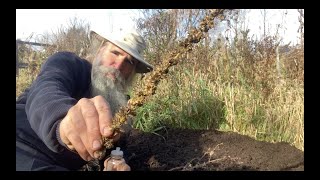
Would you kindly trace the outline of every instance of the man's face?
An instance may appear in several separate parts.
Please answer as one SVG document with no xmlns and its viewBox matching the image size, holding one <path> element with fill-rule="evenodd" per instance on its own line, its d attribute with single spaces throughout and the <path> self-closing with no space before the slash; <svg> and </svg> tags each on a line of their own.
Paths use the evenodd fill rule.
<svg viewBox="0 0 320 180">
<path fill-rule="evenodd" d="M 118 47 L 112 44 L 113 43 L 109 43 L 103 46 L 102 46 L 98 52 L 94 63 L 97 63 L 105 67 L 111 67 L 120 71 L 120 76 L 121 74 L 126 81 L 134 72 L 138 61 L 135 59 L 130 55 Z M 113 77 L 115 76 L 112 74 L 108 74 L 108 76 Z"/>
<path fill-rule="evenodd" d="M 135 73 L 135 69 L 137 62 L 132 56 L 128 54 L 125 51 L 110 43 L 108 45 L 101 47 L 96 56 L 93 62 L 92 69 L 92 84 L 91 88 L 92 92 L 92 97 L 99 95 L 103 96 L 109 104 L 113 114 L 122 106 L 126 106 L 127 100 L 125 93 L 127 89 L 130 85 Z"/>
</svg>

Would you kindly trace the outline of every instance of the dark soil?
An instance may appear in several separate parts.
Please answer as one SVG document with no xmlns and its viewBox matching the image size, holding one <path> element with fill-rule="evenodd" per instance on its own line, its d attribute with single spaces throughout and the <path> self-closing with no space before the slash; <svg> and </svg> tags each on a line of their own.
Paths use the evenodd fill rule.
<svg viewBox="0 0 320 180">
<path fill-rule="evenodd" d="M 171 129 L 161 132 L 161 136 L 151 133 L 147 133 L 134 129 L 127 137 L 118 142 L 118 144 L 124 152 L 125 157 L 132 171 L 304 171 L 304 152 L 287 143 L 271 143 L 258 141 L 246 136 L 231 132 L 223 132 L 212 130 Z M 86 166 L 81 170 L 87 170 L 92 171 L 101 169 L 98 162 L 92 162 Z"/>
<path fill-rule="evenodd" d="M 136 130 L 132 131 L 127 139 L 126 146 L 122 146 L 128 162 L 133 171 L 262 171 L 304 171 L 304 152 L 284 142 L 278 143 L 272 143 L 257 141 L 247 136 L 231 132 L 221 132 L 214 130 L 192 130 L 170 129 L 161 133 L 163 137 L 151 133 L 147 133 Z"/>
</svg>

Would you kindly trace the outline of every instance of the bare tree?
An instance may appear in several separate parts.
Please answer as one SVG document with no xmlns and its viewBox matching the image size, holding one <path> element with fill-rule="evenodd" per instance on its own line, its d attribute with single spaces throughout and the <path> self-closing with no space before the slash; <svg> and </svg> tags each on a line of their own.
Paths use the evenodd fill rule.
<svg viewBox="0 0 320 180">
<path fill-rule="evenodd" d="M 299 34 L 300 32 L 300 45 L 303 46 L 304 44 L 304 9 L 298 9 L 299 16 L 298 18 L 300 25 L 298 31 Z"/>
<path fill-rule="evenodd" d="M 152 61 L 157 61 L 161 60 L 161 56 L 169 49 L 171 49 L 177 44 L 179 39 L 186 37 L 187 32 L 189 32 L 190 28 L 197 25 L 195 23 L 199 23 L 199 19 L 201 15 L 205 16 L 205 10 L 193 9 L 157 9 L 144 9 L 141 10 L 143 17 L 137 20 L 137 25 L 138 29 L 140 29 L 147 42 L 149 48 L 148 48 L 146 53 L 149 58 L 154 60 Z"/>
<path fill-rule="evenodd" d="M 266 27 L 267 15 L 267 11 L 268 10 L 264 9 L 259 12 L 261 13 L 263 20 L 263 40 L 266 36 Z"/>
<path fill-rule="evenodd" d="M 275 42 L 276 49 L 275 47 L 276 61 L 276 67 L 278 75 L 278 76 L 281 80 L 282 76 L 282 62 L 281 62 L 279 49 L 280 43 L 282 40 L 283 39 L 279 36 L 279 32 L 281 28 L 285 28 L 284 27 L 286 16 L 288 13 L 286 9 L 285 11 L 283 11 L 281 19 L 281 23 L 276 25 L 276 31 L 275 36 L 276 44 Z"/>
<path fill-rule="evenodd" d="M 51 34 L 46 34 L 43 36 L 39 38 L 39 42 L 56 45 L 56 49 L 45 49 L 48 51 L 68 51 L 73 52 L 80 56 L 81 57 L 85 57 L 86 55 L 89 44 L 89 34 L 90 24 L 83 20 L 75 17 L 70 19 L 69 20 L 68 24 L 66 27 L 62 26 L 58 28 L 56 32 L 52 32 Z"/>
</svg>

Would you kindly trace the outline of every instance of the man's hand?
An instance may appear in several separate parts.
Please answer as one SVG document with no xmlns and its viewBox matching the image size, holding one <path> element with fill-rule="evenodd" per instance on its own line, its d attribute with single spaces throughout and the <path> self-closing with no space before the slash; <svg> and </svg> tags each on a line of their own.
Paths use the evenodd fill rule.
<svg viewBox="0 0 320 180">
<path fill-rule="evenodd" d="M 114 133 L 111 127 L 112 125 L 112 116 L 111 111 L 109 105 L 106 101 L 102 96 L 97 96 L 90 99 L 84 98 L 80 99 L 77 104 L 72 107 L 68 112 L 66 116 L 62 119 L 59 130 L 61 140 L 69 149 L 77 151 L 82 158 L 87 161 L 94 159 L 102 158 L 100 157 L 102 145 L 102 136 L 110 138 L 114 138 Z"/>
</svg>

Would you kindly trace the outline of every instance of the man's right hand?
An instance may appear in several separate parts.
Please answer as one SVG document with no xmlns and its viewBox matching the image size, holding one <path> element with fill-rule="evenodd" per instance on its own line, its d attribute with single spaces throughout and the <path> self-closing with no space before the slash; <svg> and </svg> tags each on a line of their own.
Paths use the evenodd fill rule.
<svg viewBox="0 0 320 180">
<path fill-rule="evenodd" d="M 97 96 L 90 99 L 84 98 L 80 99 L 77 104 L 70 108 L 66 116 L 62 120 L 59 127 L 59 131 L 62 142 L 66 144 L 69 149 L 77 151 L 82 158 L 87 161 L 91 160 L 94 158 L 100 158 L 101 151 L 102 145 L 102 136 L 110 138 L 114 138 L 114 132 L 111 127 L 112 125 L 112 114 L 108 102 L 101 96 Z"/>
</svg>

